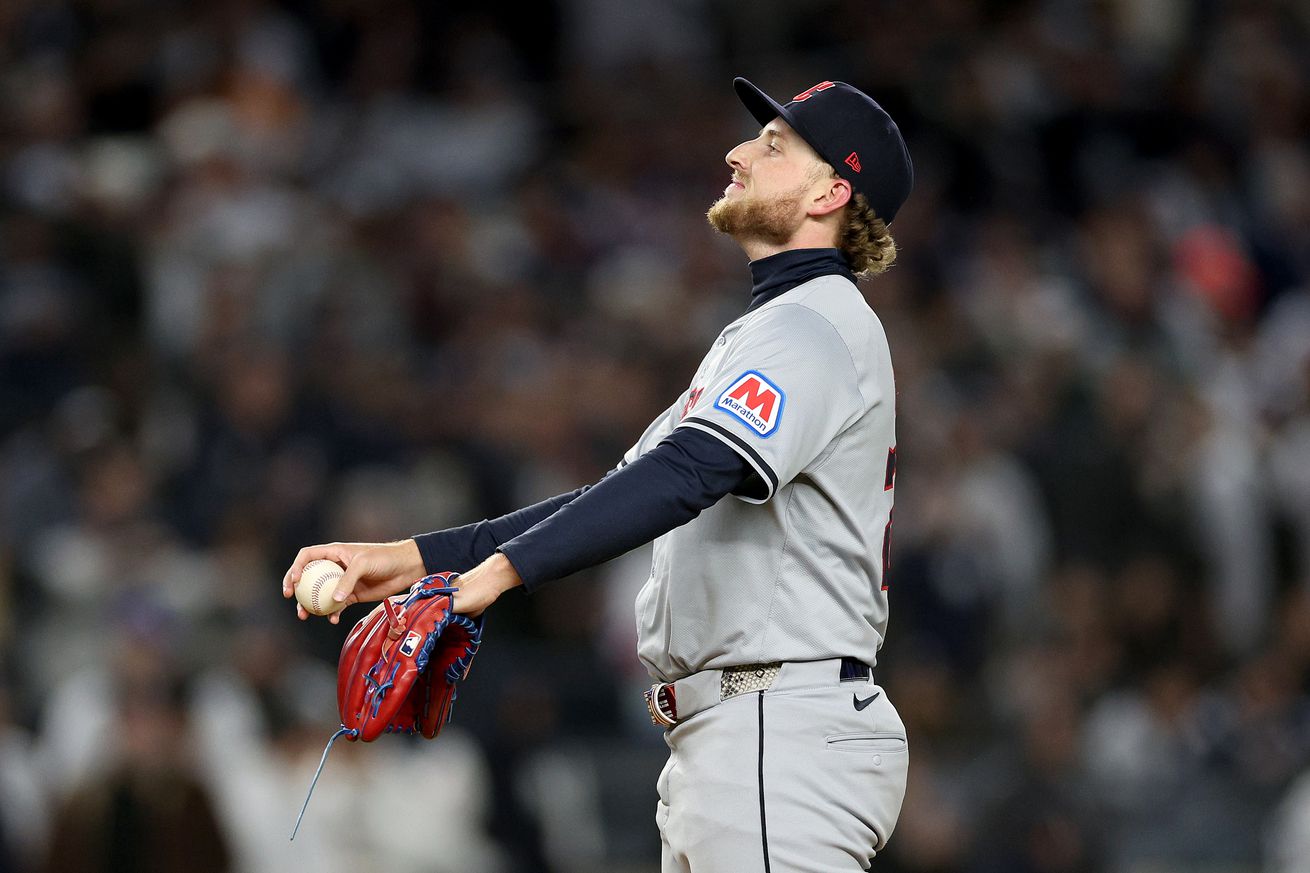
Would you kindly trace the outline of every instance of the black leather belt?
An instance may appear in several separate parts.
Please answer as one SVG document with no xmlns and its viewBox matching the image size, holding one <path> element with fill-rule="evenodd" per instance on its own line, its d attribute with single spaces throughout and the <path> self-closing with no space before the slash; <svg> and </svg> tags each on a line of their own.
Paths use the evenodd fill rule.
<svg viewBox="0 0 1310 873">
<path fill-rule="evenodd" d="M 841 660 L 840 675 L 840 681 L 857 680 L 868 680 L 872 674 L 870 666 L 857 659 L 849 657 L 843 657 Z"/>
</svg>

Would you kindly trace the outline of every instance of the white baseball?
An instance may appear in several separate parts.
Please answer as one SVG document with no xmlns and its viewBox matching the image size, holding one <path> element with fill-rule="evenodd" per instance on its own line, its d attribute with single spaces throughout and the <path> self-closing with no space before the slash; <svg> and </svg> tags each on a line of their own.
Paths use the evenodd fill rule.
<svg viewBox="0 0 1310 873">
<path fill-rule="evenodd" d="M 295 588 L 296 599 L 310 614 L 324 616 L 336 613 L 344 607 L 346 603 L 333 600 L 333 594 L 344 573 L 343 568 L 333 561 L 320 559 L 309 562 L 305 567 Z"/>
</svg>

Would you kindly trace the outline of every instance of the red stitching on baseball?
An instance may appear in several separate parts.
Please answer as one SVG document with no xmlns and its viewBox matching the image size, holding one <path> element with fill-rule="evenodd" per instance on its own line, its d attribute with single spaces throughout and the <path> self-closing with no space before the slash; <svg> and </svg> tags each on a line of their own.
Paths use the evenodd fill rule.
<svg viewBox="0 0 1310 873">
<path fill-rule="evenodd" d="M 315 610 L 322 611 L 322 607 L 318 599 L 319 593 L 323 584 L 327 579 L 326 574 L 321 574 L 318 580 L 314 584 L 311 591 L 311 601 Z"/>
</svg>

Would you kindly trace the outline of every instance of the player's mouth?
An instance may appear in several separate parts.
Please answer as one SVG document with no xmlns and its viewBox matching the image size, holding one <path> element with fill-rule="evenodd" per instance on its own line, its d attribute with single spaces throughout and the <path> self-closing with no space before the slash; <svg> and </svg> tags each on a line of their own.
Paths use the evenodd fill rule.
<svg viewBox="0 0 1310 873">
<path fill-rule="evenodd" d="M 734 178 L 725 189 L 724 192 L 725 195 L 735 190 L 744 190 L 744 184 Z"/>
</svg>

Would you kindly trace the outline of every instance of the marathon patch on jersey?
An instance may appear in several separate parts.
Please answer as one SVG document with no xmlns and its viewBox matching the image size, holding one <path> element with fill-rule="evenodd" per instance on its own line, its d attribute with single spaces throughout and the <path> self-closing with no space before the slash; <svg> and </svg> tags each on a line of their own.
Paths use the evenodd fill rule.
<svg viewBox="0 0 1310 873">
<path fill-rule="evenodd" d="M 758 372 L 752 370 L 744 373 L 727 388 L 716 400 L 715 406 L 735 416 L 762 437 L 769 437 L 775 432 L 779 424 L 785 402 L 785 394 L 780 388 Z"/>
</svg>

